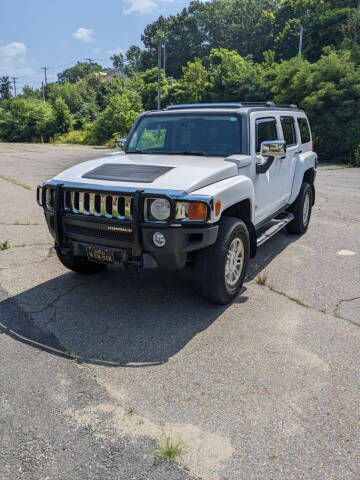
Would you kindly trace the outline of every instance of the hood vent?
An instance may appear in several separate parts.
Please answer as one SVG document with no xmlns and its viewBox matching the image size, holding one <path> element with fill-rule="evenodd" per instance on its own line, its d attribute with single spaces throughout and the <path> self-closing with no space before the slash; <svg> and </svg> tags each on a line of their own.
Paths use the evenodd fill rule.
<svg viewBox="0 0 360 480">
<path fill-rule="evenodd" d="M 159 177 L 163 175 L 175 167 L 170 167 L 147 165 L 119 164 L 112 164 L 108 163 L 100 166 L 83 175 L 82 178 L 110 181 L 128 182 L 151 183 L 155 181 Z"/>
</svg>

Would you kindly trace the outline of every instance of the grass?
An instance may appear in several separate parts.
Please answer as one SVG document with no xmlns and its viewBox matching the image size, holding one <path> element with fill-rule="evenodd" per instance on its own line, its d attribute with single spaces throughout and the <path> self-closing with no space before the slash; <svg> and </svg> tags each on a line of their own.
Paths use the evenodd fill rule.
<svg viewBox="0 0 360 480">
<path fill-rule="evenodd" d="M 257 284 L 262 286 L 266 286 L 272 291 L 280 295 L 284 296 L 293 301 L 299 305 L 305 308 L 312 308 L 305 301 L 298 297 L 295 297 L 287 294 L 281 290 L 279 290 L 275 287 L 267 282 L 268 278 L 266 272 L 262 272 L 257 276 L 255 280 Z"/>
<path fill-rule="evenodd" d="M 67 349 L 63 348 L 61 348 L 63 352 L 69 359 L 71 361 L 75 363 L 80 363 L 82 358 L 72 353 Z"/>
<path fill-rule="evenodd" d="M 11 183 L 15 185 L 20 186 L 28 190 L 32 191 L 32 188 L 29 186 L 23 183 L 22 183 L 15 179 L 10 177 L 5 177 L 7 176 L 0 175 L 0 178 Z"/>
<path fill-rule="evenodd" d="M 14 224 L 15 225 L 30 225 L 30 221 L 25 222 L 21 222 L 17 220 L 16 220 Z"/>
<path fill-rule="evenodd" d="M 257 276 L 255 280 L 258 285 L 265 286 L 267 281 L 267 274 L 266 272 L 262 272 Z"/>
<path fill-rule="evenodd" d="M 133 415 L 135 411 L 134 407 L 130 405 L 125 409 L 125 414 L 129 416 Z"/>
<path fill-rule="evenodd" d="M 1 251 L 5 250 L 10 249 L 10 244 L 8 240 L 3 241 L 5 242 L 0 242 L 0 251 Z"/>
<path fill-rule="evenodd" d="M 173 461 L 180 457 L 185 451 L 185 447 L 182 442 L 173 440 L 170 436 L 164 436 L 156 439 L 156 446 L 153 452 L 155 456 L 159 459 L 169 461 Z"/>
</svg>

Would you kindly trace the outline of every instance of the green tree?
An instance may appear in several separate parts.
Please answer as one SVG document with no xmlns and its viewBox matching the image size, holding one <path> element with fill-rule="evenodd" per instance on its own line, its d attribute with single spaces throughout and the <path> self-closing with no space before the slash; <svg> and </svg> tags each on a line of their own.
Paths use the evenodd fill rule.
<svg viewBox="0 0 360 480">
<path fill-rule="evenodd" d="M 72 127 L 72 119 L 71 114 L 68 107 L 63 98 L 59 97 L 55 100 L 53 107 L 54 114 L 55 118 L 55 128 L 56 132 L 61 134 L 66 133 L 70 131 Z"/>
<path fill-rule="evenodd" d="M 98 63 L 94 62 L 77 62 L 77 64 L 69 68 L 58 74 L 58 79 L 61 84 L 67 82 L 72 83 L 76 83 L 80 79 L 84 78 L 88 75 L 92 73 L 101 71 L 102 67 Z"/>
<path fill-rule="evenodd" d="M 265 93 L 265 89 L 262 83 L 262 71 L 261 66 L 253 63 L 251 59 L 245 59 L 239 55 L 236 51 L 231 51 L 224 49 L 213 49 L 210 54 L 209 61 L 210 59 L 210 77 L 211 89 L 210 96 L 212 101 L 259 101 L 264 100 Z"/>
<path fill-rule="evenodd" d="M 201 102 L 204 98 L 208 90 L 210 85 L 208 81 L 208 74 L 200 59 L 196 58 L 193 62 L 188 62 L 187 66 L 183 67 L 183 76 L 182 83 L 184 87 L 184 100 L 186 101 Z"/>
<path fill-rule="evenodd" d="M 349 161 L 359 143 L 360 133 L 360 70 L 351 60 L 350 52 L 346 51 L 337 53 L 329 48 L 317 62 L 312 64 L 303 58 L 299 57 L 271 66 L 264 75 L 264 82 L 270 95 L 276 103 L 296 103 L 306 111 L 311 124 L 317 151 L 323 160 Z"/>
<path fill-rule="evenodd" d="M 42 100 L 30 98 L 23 98 L 19 97 L 11 100 L 7 103 L 7 108 L 3 108 L 0 112 L 0 135 L 3 140 L 14 142 L 33 142 L 48 141 L 56 133 L 55 124 L 55 119 L 53 110 L 50 104 Z"/>
<path fill-rule="evenodd" d="M 6 100 L 11 98 L 11 92 L 12 88 L 9 76 L 4 76 L 0 77 L 0 98 Z"/>
<path fill-rule="evenodd" d="M 119 68 L 122 70 L 124 70 L 124 55 L 121 53 L 117 54 L 113 54 L 110 58 L 111 62 L 112 61 L 114 69 L 115 68 Z"/>
<path fill-rule="evenodd" d="M 141 100 L 140 95 L 130 91 L 119 95 L 115 95 L 109 99 L 106 109 L 100 114 L 95 123 L 93 129 L 94 143 L 103 143 L 111 138 L 115 134 L 126 137 L 134 121 L 142 110 Z"/>
</svg>

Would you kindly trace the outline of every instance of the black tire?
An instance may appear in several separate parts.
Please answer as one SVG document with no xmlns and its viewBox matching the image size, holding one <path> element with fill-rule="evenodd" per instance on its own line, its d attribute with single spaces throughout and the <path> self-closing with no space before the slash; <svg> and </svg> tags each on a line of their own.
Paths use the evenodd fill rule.
<svg viewBox="0 0 360 480">
<path fill-rule="evenodd" d="M 64 255 L 57 251 L 57 255 L 61 263 L 67 268 L 75 272 L 82 274 L 90 274 L 97 273 L 105 269 L 108 266 L 105 264 L 89 261 L 87 258 L 79 256 L 68 255 Z"/>
<path fill-rule="evenodd" d="M 295 234 L 302 234 L 306 232 L 308 228 L 311 216 L 312 209 L 313 203 L 313 190 L 311 185 L 307 182 L 303 182 L 299 193 L 294 203 L 290 206 L 289 211 L 294 214 L 294 219 L 288 224 L 286 228 L 288 232 Z M 308 214 L 304 213 L 304 208 L 307 201 L 308 203 Z M 304 217 L 305 214 L 306 220 Z"/>
<path fill-rule="evenodd" d="M 198 290 L 201 295 L 212 302 L 219 304 L 226 304 L 233 300 L 240 291 L 246 275 L 248 267 L 250 252 L 250 242 L 248 230 L 244 222 L 236 218 L 230 217 L 224 217 L 220 223 L 217 241 L 211 246 L 197 252 L 195 260 L 195 282 Z M 225 278 L 225 270 L 229 248 L 237 238 L 242 241 L 243 257 L 241 272 L 239 277 L 235 284 L 230 287 Z"/>
</svg>

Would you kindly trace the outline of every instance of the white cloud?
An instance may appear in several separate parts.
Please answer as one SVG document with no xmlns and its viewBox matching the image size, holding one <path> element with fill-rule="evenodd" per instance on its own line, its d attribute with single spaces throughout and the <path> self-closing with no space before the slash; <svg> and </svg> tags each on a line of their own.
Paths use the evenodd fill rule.
<svg viewBox="0 0 360 480">
<path fill-rule="evenodd" d="M 72 36 L 77 39 L 86 43 L 89 43 L 94 41 L 94 33 L 93 29 L 89 28 L 79 27 L 77 30 Z"/>
<path fill-rule="evenodd" d="M 13 42 L 8 44 L 1 47 L 0 48 L 0 58 L 2 59 L 6 59 L 25 56 L 27 48 L 25 44 L 21 42 Z"/>
<path fill-rule="evenodd" d="M 18 82 L 17 90 L 18 94 L 25 83 L 32 84 L 38 87 L 41 85 L 41 81 L 43 77 L 43 73 L 41 72 L 40 67 L 35 68 L 36 63 L 34 59 L 28 58 L 27 54 L 27 48 L 25 44 L 21 42 L 12 42 L 2 46 L 0 46 L 0 75 L 7 75 L 11 77 L 16 77 Z"/>
<path fill-rule="evenodd" d="M 123 9 L 123 13 L 126 14 L 130 14 L 135 12 L 144 13 L 148 12 L 155 8 L 158 8 L 160 3 L 165 2 L 172 2 L 175 0 L 124 0 L 128 7 L 124 7 Z"/>
<path fill-rule="evenodd" d="M 108 49 L 105 53 L 109 55 L 112 55 L 117 54 L 117 55 L 121 53 L 124 54 L 126 50 L 119 46 L 118 46 L 113 49 L 109 50 Z"/>
</svg>

